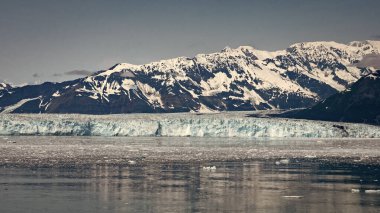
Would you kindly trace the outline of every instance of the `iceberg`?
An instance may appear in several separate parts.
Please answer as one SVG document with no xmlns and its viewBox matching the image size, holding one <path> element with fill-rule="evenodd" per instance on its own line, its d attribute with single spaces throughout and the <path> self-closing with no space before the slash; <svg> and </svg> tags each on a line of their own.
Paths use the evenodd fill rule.
<svg viewBox="0 0 380 213">
<path fill-rule="evenodd" d="M 264 118 L 250 117 L 251 112 L 225 112 L 221 113 L 198 114 L 190 113 L 150 114 L 130 114 L 108 115 L 58 114 L 0 114 L 0 135 L 43 135 L 72 136 L 138 136 L 149 137 L 153 136 L 172 137 L 230 137 L 253 138 L 347 138 L 380 138 L 380 127 L 371 125 L 361 124 L 332 122 L 279 118 Z"/>
</svg>

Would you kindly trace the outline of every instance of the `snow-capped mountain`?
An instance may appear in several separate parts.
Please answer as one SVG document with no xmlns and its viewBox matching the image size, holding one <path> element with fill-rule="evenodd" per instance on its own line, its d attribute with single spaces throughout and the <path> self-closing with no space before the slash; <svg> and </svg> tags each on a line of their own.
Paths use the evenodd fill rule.
<svg viewBox="0 0 380 213">
<path fill-rule="evenodd" d="M 5 83 L 0 83 L 0 90 L 10 89 L 11 87 L 9 84 Z"/>
<path fill-rule="evenodd" d="M 294 44 L 285 50 L 271 52 L 259 50 L 249 46 L 242 46 L 235 49 L 226 48 L 219 52 L 208 54 L 199 54 L 192 58 L 182 57 L 154 62 L 142 65 L 134 65 L 126 63 L 117 64 L 109 69 L 80 79 L 58 83 L 46 83 L 39 85 L 31 85 L 10 89 L 0 99 L 0 110 L 4 112 L 25 113 L 79 113 L 98 114 L 144 112 L 199 112 L 233 110 L 286 109 L 312 106 L 320 100 L 345 89 L 363 75 L 369 72 L 371 68 L 357 68 L 351 65 L 359 62 L 366 54 L 380 54 L 380 41 L 364 41 L 345 44 L 333 42 L 310 42 Z"/>
<path fill-rule="evenodd" d="M 10 86 L 12 85 L 10 85 L 6 83 L 1 83 L 0 81 L 0 99 L 3 95 L 3 93 L 7 93 L 9 89 L 13 88 Z"/>
<path fill-rule="evenodd" d="M 294 113 L 290 113 L 289 117 L 312 119 L 319 120 L 338 121 L 353 122 L 368 123 L 380 125 L 380 69 L 368 75 L 363 77 L 356 82 L 349 88 L 344 91 L 337 93 L 326 99 L 309 109 L 302 110 Z"/>
</svg>

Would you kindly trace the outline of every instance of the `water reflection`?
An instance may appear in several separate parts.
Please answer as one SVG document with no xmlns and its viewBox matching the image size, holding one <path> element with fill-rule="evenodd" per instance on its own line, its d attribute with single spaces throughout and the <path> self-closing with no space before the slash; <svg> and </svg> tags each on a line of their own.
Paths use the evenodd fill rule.
<svg viewBox="0 0 380 213">
<path fill-rule="evenodd" d="M 0 168 L 0 212 L 154 212 L 322 212 L 377 212 L 380 207 L 380 194 L 373 194 L 363 193 L 367 189 L 380 189 L 380 171 L 378 167 L 357 167 L 350 165 L 325 165 L 309 163 L 292 163 L 284 165 L 277 165 L 272 161 L 269 162 L 219 162 L 204 164 L 159 164 L 144 166 L 119 167 L 101 166 L 95 166 L 88 168 L 58 169 L 40 169 Z M 208 166 L 215 166 L 216 170 L 204 169 Z M 359 189 L 359 193 L 352 193 L 350 189 Z"/>
</svg>

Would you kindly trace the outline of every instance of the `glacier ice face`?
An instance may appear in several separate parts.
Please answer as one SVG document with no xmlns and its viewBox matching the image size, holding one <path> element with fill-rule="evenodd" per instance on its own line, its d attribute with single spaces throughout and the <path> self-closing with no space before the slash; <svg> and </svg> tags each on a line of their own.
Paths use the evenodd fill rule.
<svg viewBox="0 0 380 213">
<path fill-rule="evenodd" d="M 276 138 L 280 137 L 295 138 L 339 138 L 343 137 L 360 138 L 380 138 L 380 127 L 362 124 L 340 123 L 291 119 L 279 118 L 261 118 L 247 117 L 248 112 L 231 112 L 229 113 L 221 113 L 205 114 L 199 115 L 191 113 L 157 114 L 135 114 L 113 115 L 95 115 L 53 114 L 4 114 L 0 115 L 0 135 L 55 135 L 78 136 L 146 136 L 183 137 L 241 137 L 256 138 L 263 137 Z"/>
</svg>

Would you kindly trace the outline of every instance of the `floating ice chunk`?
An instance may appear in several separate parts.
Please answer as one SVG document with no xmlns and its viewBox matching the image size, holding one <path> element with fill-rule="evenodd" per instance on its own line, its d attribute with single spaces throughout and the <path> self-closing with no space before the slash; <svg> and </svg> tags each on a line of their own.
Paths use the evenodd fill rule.
<svg viewBox="0 0 380 213">
<path fill-rule="evenodd" d="M 351 192 L 354 193 L 359 193 L 360 191 L 360 189 L 351 189 Z"/>
<path fill-rule="evenodd" d="M 283 159 L 279 161 L 281 162 L 279 163 L 284 164 L 289 164 L 290 160 L 288 159 Z"/>
<path fill-rule="evenodd" d="M 204 170 L 211 171 L 215 171 L 216 170 L 216 166 L 205 166 L 201 168 Z"/>
<path fill-rule="evenodd" d="M 130 160 L 128 162 L 129 165 L 136 165 L 138 163 L 136 161 Z"/>
<path fill-rule="evenodd" d="M 290 160 L 288 159 L 281 159 L 280 161 L 276 161 L 275 164 L 278 165 L 285 164 L 289 164 L 290 162 Z"/>
<path fill-rule="evenodd" d="M 300 199 L 304 197 L 302 196 L 293 195 L 291 196 L 282 196 L 283 198 L 296 199 Z"/>
<path fill-rule="evenodd" d="M 380 190 L 365 190 L 365 193 L 372 194 L 380 194 Z"/>
</svg>

